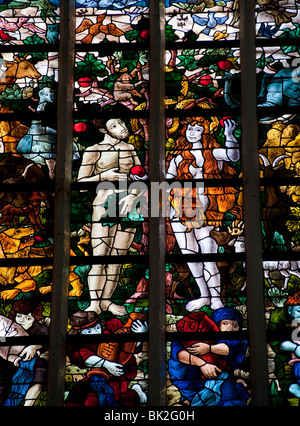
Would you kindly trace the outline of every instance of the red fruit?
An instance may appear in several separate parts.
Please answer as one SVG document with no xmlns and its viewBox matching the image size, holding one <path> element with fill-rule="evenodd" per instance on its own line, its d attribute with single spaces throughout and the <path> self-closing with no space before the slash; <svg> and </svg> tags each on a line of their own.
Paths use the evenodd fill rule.
<svg viewBox="0 0 300 426">
<path fill-rule="evenodd" d="M 82 132 L 86 131 L 87 127 L 85 123 L 81 122 L 77 122 L 79 123 L 74 124 L 74 131 L 78 132 Z"/>
<path fill-rule="evenodd" d="M 134 175 L 138 175 L 139 177 L 143 177 L 145 174 L 145 169 L 141 166 L 137 165 L 139 166 L 133 166 L 130 171 L 130 173 Z"/>
<path fill-rule="evenodd" d="M 212 78 L 208 75 L 204 75 L 200 77 L 199 82 L 201 85 L 206 86 L 212 83 Z"/>
<path fill-rule="evenodd" d="M 92 79 L 89 77 L 82 77 L 78 79 L 78 82 L 81 87 L 87 87 L 91 85 L 92 83 Z"/>
<path fill-rule="evenodd" d="M 43 238 L 39 236 L 35 236 L 34 238 L 35 240 L 40 242 L 43 241 Z"/>
<path fill-rule="evenodd" d="M 141 35 L 142 38 L 147 39 L 149 38 L 149 31 L 150 33 L 149 29 L 145 29 L 147 30 L 143 30 L 140 35 Z"/>
<path fill-rule="evenodd" d="M 225 70 L 231 67 L 231 62 L 227 60 L 222 61 L 222 60 L 217 63 L 217 64 L 220 69 Z"/>
<path fill-rule="evenodd" d="M 224 121 L 227 119 L 232 119 L 232 117 L 231 116 L 227 116 L 220 119 L 220 124 L 223 128 L 224 126 Z"/>
</svg>

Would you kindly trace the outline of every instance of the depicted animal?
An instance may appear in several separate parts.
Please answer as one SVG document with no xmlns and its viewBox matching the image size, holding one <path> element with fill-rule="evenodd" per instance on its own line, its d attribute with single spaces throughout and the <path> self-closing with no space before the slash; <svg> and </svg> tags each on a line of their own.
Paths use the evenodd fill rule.
<svg viewBox="0 0 300 426">
<path fill-rule="evenodd" d="M 280 26 L 283 23 L 287 23 L 291 22 L 292 17 L 296 16 L 296 13 L 291 12 L 287 11 L 284 7 L 280 7 L 279 0 L 256 0 L 258 6 L 259 7 L 255 9 L 257 13 L 261 12 L 266 13 L 274 17 L 275 22 L 276 26 Z M 239 20 L 240 12 L 239 14 L 240 6 L 240 0 L 235 0 L 233 6 L 234 15 L 230 25 L 236 24 Z"/>
<path fill-rule="evenodd" d="M 281 288 L 281 290 L 287 289 L 288 282 L 291 277 L 296 276 L 300 279 L 300 261 L 291 261 L 285 261 L 263 261 L 264 276 L 271 286 L 273 286 L 272 279 L 277 280 L 284 278 L 284 284 Z"/>
<path fill-rule="evenodd" d="M 21 121 L 12 120 L 10 121 L 0 121 L 0 127 L 1 149 L 1 153 L 10 153 L 14 152 L 15 154 L 15 149 L 20 138 L 24 136 L 28 130 L 28 127 L 20 122 Z M 13 110 L 4 105 L 0 105 L 0 116 L 2 114 L 13 113 Z"/>
<path fill-rule="evenodd" d="M 19 225 L 19 218 L 23 216 L 30 216 L 32 212 L 32 209 L 25 207 L 22 208 L 13 206 L 12 204 L 8 204 L 1 208 L 0 213 L 0 225 L 4 224 L 9 227 L 12 225 L 17 226 Z"/>
<path fill-rule="evenodd" d="M 35 190 L 27 200 L 31 203 L 26 206 L 21 207 L 17 207 L 9 203 L 3 206 L 0 211 L 0 225 L 4 224 L 8 227 L 15 226 L 15 227 L 19 226 L 21 217 L 22 219 L 22 224 L 30 223 L 35 229 L 37 231 L 44 228 L 41 221 L 40 216 L 40 206 L 45 207 L 45 201 L 47 197 L 41 195 Z"/>
<path fill-rule="evenodd" d="M 53 252 L 53 246 L 39 247 L 34 247 L 35 240 L 41 237 L 34 236 L 35 230 L 31 225 L 26 227 L 10 228 L 0 233 L 0 258 L 42 258 L 52 256 Z M 34 279 L 45 270 L 52 267 L 46 266 L 38 266 L 24 266 L 0 267 L 0 282 L 1 286 L 12 285 L 15 287 L 0 292 L 0 298 L 6 300 L 14 299 L 18 294 L 30 292 L 36 290 L 36 283 Z M 73 296 L 81 296 L 83 287 L 77 274 L 74 272 L 75 266 L 70 267 L 69 282 L 72 288 L 68 295 Z M 51 282 L 49 285 L 38 288 L 40 293 L 47 294 L 52 288 Z M 75 254 L 71 251 L 71 255 Z"/>
<path fill-rule="evenodd" d="M 35 195 L 35 191 L 31 192 L 29 190 L 25 192 L 19 184 L 25 184 L 34 185 L 35 183 L 49 185 L 49 177 L 35 164 L 26 159 L 21 156 L 13 155 L 6 155 L 0 162 L 0 189 L 0 208 L 1 208 L 9 204 L 19 208 L 28 207 L 30 204 L 33 209 L 36 216 L 40 214 L 37 211 L 37 207 L 40 208 L 43 200 L 37 201 Z M 51 199 L 51 192 L 48 190 L 43 191 L 39 190 L 39 195 L 43 197 L 48 197 L 47 204 Z M 9 186 L 14 187 L 13 191 L 4 188 Z M 13 186 L 10 184 L 18 184 Z"/>
<path fill-rule="evenodd" d="M 192 17 L 194 21 L 195 22 L 201 26 L 205 26 L 204 30 L 201 32 L 207 35 L 209 34 L 211 30 L 215 28 L 217 25 L 221 25 L 225 23 L 228 18 L 228 16 L 222 17 L 220 18 L 215 16 L 215 13 L 211 12 L 210 11 L 207 18 L 201 18 L 197 15 L 192 15 Z"/>
<path fill-rule="evenodd" d="M 46 30 L 39 27 L 34 24 L 35 23 L 28 22 L 29 18 L 30 17 L 19 17 L 17 21 L 15 22 L 10 22 L 4 18 L 0 16 L 0 29 L 5 30 L 9 32 L 13 32 L 17 31 L 22 27 L 32 32 L 41 34 L 46 32 Z"/>
<path fill-rule="evenodd" d="M 130 101 L 135 107 L 139 104 L 135 101 L 134 102 L 133 96 L 139 97 L 143 97 L 142 96 L 138 91 L 137 93 L 136 87 L 144 83 L 142 82 L 144 81 L 140 81 L 134 84 L 132 82 L 132 76 L 128 73 L 124 73 L 117 79 L 114 85 L 113 93 L 115 101 L 122 102 Z"/>
<path fill-rule="evenodd" d="M 41 167 L 42 165 L 46 165 L 48 167 L 50 179 L 54 179 L 56 162 L 56 130 L 43 125 L 42 120 L 32 120 L 31 125 L 25 135 L 20 140 L 16 148 L 17 152 L 22 154 L 25 158 L 31 160 Z M 39 91 L 39 103 L 37 109 L 36 108 L 37 113 L 44 111 L 48 102 L 54 102 L 54 92 L 50 87 L 45 87 Z M 73 159 L 79 158 L 78 146 L 73 142 Z"/>
<path fill-rule="evenodd" d="M 28 54 L 26 54 L 22 57 L 15 55 L 14 57 L 14 61 L 3 61 L 6 68 L 5 72 L 1 75 L 0 80 L 0 94 L 5 90 L 7 86 L 11 86 L 18 79 L 26 78 L 37 79 L 41 77 L 41 75 L 36 69 L 32 63 L 27 60 Z"/>
<path fill-rule="evenodd" d="M 12 39 L 13 40 L 16 40 L 16 37 L 13 37 L 8 34 L 4 31 L 0 29 L 0 40 L 4 43 L 2 44 L 6 43 L 10 43 Z"/>
<path fill-rule="evenodd" d="M 228 227 L 228 231 L 221 231 L 216 229 L 212 230 L 210 234 L 213 239 L 217 242 L 219 246 L 224 248 L 225 254 L 232 255 L 237 252 L 245 251 L 245 247 L 244 238 L 241 236 L 243 232 L 243 222 L 239 221 L 235 223 L 233 228 Z M 233 275 L 236 270 L 237 264 L 236 259 L 233 258 L 233 260 L 229 260 L 217 261 L 217 265 L 220 273 L 222 282 L 221 299 L 223 303 L 227 303 L 227 290 L 228 290 L 237 304 L 241 303 L 237 296 L 236 288 L 232 282 Z M 237 243 L 240 246 L 237 250 Z"/>
<path fill-rule="evenodd" d="M 34 162 L 39 165 L 47 165 L 49 170 L 49 175 L 52 180 L 54 178 L 55 160 L 56 138 L 56 130 L 42 125 L 42 120 L 32 120 L 31 125 L 23 138 L 21 138 L 16 148 L 16 151 L 22 154 L 26 158 Z M 48 87 L 45 87 L 39 91 L 39 103 L 36 111 L 39 112 L 44 111 L 47 103 L 50 102 L 54 102 L 54 93 L 52 89 Z"/>
<path fill-rule="evenodd" d="M 300 106 L 300 69 L 296 68 L 284 68 L 274 74 L 265 74 L 262 79 L 261 88 L 260 92 L 258 96 L 259 102 L 257 106 L 260 107 Z M 232 83 L 233 75 L 227 72 L 224 77 L 224 101 L 231 107 L 239 107 L 240 103 L 239 100 L 235 99 L 232 94 Z M 279 117 L 265 117 L 260 121 L 265 122 L 270 122 L 281 119 Z M 284 114 L 282 117 L 285 121 L 292 118 L 295 114 Z"/>
<path fill-rule="evenodd" d="M 175 263 L 174 266 L 170 272 L 178 274 L 177 275 L 177 279 L 173 280 L 172 282 L 170 291 L 169 296 L 170 299 L 173 299 L 177 288 L 179 284 L 181 284 L 185 286 L 190 295 L 192 299 L 195 299 L 195 295 L 190 281 L 191 276 L 190 271 L 186 263 Z"/>
<path fill-rule="evenodd" d="M 80 24 L 76 29 L 76 35 L 88 29 L 88 35 L 81 40 L 83 43 L 90 44 L 93 40 L 96 35 L 103 33 L 107 35 L 120 36 L 124 34 L 124 32 L 118 28 L 117 28 L 115 24 L 111 23 L 104 25 L 103 24 L 104 19 L 106 18 L 106 14 L 101 14 L 97 16 L 97 22 L 95 23 L 91 20 L 85 17 Z"/>
<path fill-rule="evenodd" d="M 278 26 L 272 27 L 272 26 L 268 24 L 262 23 L 258 31 L 258 35 L 261 35 L 268 38 L 272 38 L 272 37 L 279 29 L 279 27 Z"/>
<path fill-rule="evenodd" d="M 296 68 L 284 68 L 279 71 L 273 75 L 265 74 L 262 80 L 261 90 L 257 98 L 264 99 L 266 100 L 257 106 L 265 107 L 274 106 L 280 106 L 284 105 L 289 106 L 300 106 L 300 85 L 299 81 L 300 71 Z"/>
<path fill-rule="evenodd" d="M 4 178 L 1 183 L 4 184 L 10 184 L 21 183 L 25 183 L 26 178 L 28 174 L 30 167 L 34 166 L 33 165 L 33 163 L 31 163 L 26 166 L 21 174 L 10 177 Z"/>
<path fill-rule="evenodd" d="M 74 237 L 78 238 L 79 236 L 79 240 L 77 243 L 77 247 L 85 256 L 89 256 L 89 253 L 87 249 L 89 244 L 90 244 L 91 236 L 90 238 L 91 231 L 90 224 L 86 225 L 85 225 L 77 231 L 73 231 L 71 234 L 71 237 Z"/>
<path fill-rule="evenodd" d="M 291 208 L 295 203 L 287 197 L 285 197 L 277 183 L 275 184 L 270 182 L 265 185 L 264 190 L 265 198 L 262 207 L 262 219 L 266 236 L 266 247 L 268 251 L 271 247 L 275 231 L 282 235 L 288 248 L 291 248 L 291 236 L 286 227 L 286 221 L 291 212 Z M 260 153 L 259 155 L 262 161 L 261 168 L 263 172 L 263 178 L 270 180 L 274 179 L 287 178 L 294 176 L 295 172 L 289 169 L 286 169 L 284 164 L 280 162 L 289 156 L 287 155 L 282 155 L 275 159 L 272 164 L 270 162 L 267 157 Z"/>
</svg>

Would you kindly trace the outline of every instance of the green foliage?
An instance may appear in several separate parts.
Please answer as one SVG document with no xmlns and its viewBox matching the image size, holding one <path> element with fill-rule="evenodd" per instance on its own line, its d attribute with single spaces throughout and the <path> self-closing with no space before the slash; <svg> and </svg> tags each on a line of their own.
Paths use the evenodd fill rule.
<svg viewBox="0 0 300 426">
<path fill-rule="evenodd" d="M 71 232 L 79 230 L 82 226 L 90 222 L 91 222 L 91 214 L 92 210 L 91 199 L 91 193 L 80 193 L 80 197 L 77 191 L 72 191 L 71 214 Z"/>
<path fill-rule="evenodd" d="M 283 32 L 284 33 L 277 38 L 286 38 L 299 39 L 300 35 L 300 26 L 297 22 L 295 25 L 294 23 L 294 29 L 286 28 L 282 30 Z M 285 54 L 293 53 L 294 52 L 299 52 L 300 50 L 298 45 L 289 45 L 287 46 L 282 46 L 282 49 Z"/>
<path fill-rule="evenodd" d="M 37 288 L 48 286 L 52 283 L 52 270 L 48 269 L 44 271 L 36 277 L 34 279 L 36 282 Z"/>
<path fill-rule="evenodd" d="M 139 201 L 133 208 L 130 213 L 129 212 L 125 218 L 121 216 L 120 212 L 118 212 L 120 200 L 126 196 L 126 193 L 123 194 L 116 193 L 109 195 L 104 207 L 106 209 L 108 209 L 109 203 L 113 203 L 114 206 L 116 206 L 116 211 L 117 221 L 120 216 L 121 218 L 121 229 L 124 230 L 129 227 L 134 228 L 138 226 L 141 221 L 144 221 L 144 219 L 137 209 L 141 206 Z M 105 216 L 103 219 L 103 225 L 113 226 L 117 223 L 115 219 L 109 216 Z"/>
<path fill-rule="evenodd" d="M 177 40 L 178 40 L 178 36 L 175 33 L 173 29 L 170 25 L 166 25 L 165 29 L 166 41 L 167 42 L 173 42 Z"/>
<path fill-rule="evenodd" d="M 10 311 L 11 313 L 12 305 L 10 304 L 0 304 L 0 315 L 2 315 L 8 318 L 10 317 Z"/>
<path fill-rule="evenodd" d="M 128 41 L 133 42 L 137 42 L 141 43 L 143 42 L 147 42 L 149 38 L 149 19 L 143 17 L 134 25 L 132 25 L 132 30 L 128 31 L 125 33 L 125 37 Z"/>
<path fill-rule="evenodd" d="M 198 63 L 195 59 L 194 57 L 195 53 L 195 50 L 191 49 L 192 50 L 183 50 L 181 55 L 178 55 L 178 60 L 179 58 L 180 62 L 177 66 L 179 67 L 183 67 L 188 70 L 191 71 L 198 69 Z"/>
<path fill-rule="evenodd" d="M 125 38 L 129 41 L 131 42 L 136 41 L 140 42 L 145 41 L 141 38 L 140 34 L 140 31 L 135 29 L 136 30 L 127 31 L 125 34 Z"/>
<path fill-rule="evenodd" d="M 54 75 L 50 76 L 41 76 L 43 77 L 39 79 L 38 84 L 38 90 L 40 90 L 45 87 L 47 87 L 56 88 L 57 84 L 57 83 L 55 80 L 55 79 Z"/>
<path fill-rule="evenodd" d="M 77 80 L 81 77 L 89 77 L 95 80 L 97 76 L 102 77 L 107 76 L 108 72 L 106 68 L 101 59 L 97 59 L 94 54 L 88 53 L 86 53 L 86 54 L 83 61 L 79 62 L 75 68 L 75 79 L 78 79 Z"/>
<path fill-rule="evenodd" d="M 18 100 L 22 99 L 22 89 L 16 84 L 12 85 L 14 86 L 7 86 L 5 90 L 0 94 L 0 102 L 2 103 L 6 101 L 4 100 Z"/>
<path fill-rule="evenodd" d="M 256 67 L 259 68 L 264 69 L 265 66 L 269 65 L 274 62 L 274 59 L 272 55 L 267 57 L 266 57 L 264 53 L 257 59 L 256 63 Z"/>
<path fill-rule="evenodd" d="M 24 45 L 36 45 L 34 46 L 40 45 L 41 48 L 39 51 L 35 51 L 29 52 L 27 53 L 31 56 L 30 61 L 34 66 L 36 63 L 45 59 L 47 59 L 48 55 L 47 51 L 43 51 L 43 49 L 41 45 L 45 45 L 45 40 L 35 33 L 33 36 L 27 37 L 24 41 Z M 23 56 L 25 54 L 20 53 L 20 56 Z"/>
</svg>

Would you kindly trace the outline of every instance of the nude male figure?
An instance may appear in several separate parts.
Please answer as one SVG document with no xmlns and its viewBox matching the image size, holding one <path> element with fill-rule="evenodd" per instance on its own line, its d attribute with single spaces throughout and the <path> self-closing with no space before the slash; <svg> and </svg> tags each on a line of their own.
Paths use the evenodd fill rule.
<svg viewBox="0 0 300 426">
<path fill-rule="evenodd" d="M 136 165 L 140 165 L 140 161 L 132 145 L 124 140 L 130 135 L 123 120 L 114 118 L 108 120 L 104 125 L 99 127 L 99 131 L 104 134 L 104 139 L 85 150 L 78 176 L 78 182 L 116 182 L 128 179 L 130 169 Z M 135 229 L 129 227 L 122 230 L 120 222 L 111 226 L 105 225 L 100 222 L 101 217 L 105 217 L 107 212 L 104 206 L 109 196 L 121 190 L 115 189 L 101 189 L 97 191 L 93 204 L 91 235 L 91 242 L 94 256 L 116 256 L 126 254 L 134 239 Z M 98 313 L 102 311 L 111 311 L 114 315 L 123 316 L 127 314 L 125 307 L 112 303 L 111 298 L 117 286 L 122 264 L 98 264 L 92 265 L 87 278 L 91 302 L 86 310 Z M 136 198 L 139 193 L 139 189 L 133 189 L 119 201 L 121 214 L 125 215 L 131 211 L 136 202 Z"/>
</svg>

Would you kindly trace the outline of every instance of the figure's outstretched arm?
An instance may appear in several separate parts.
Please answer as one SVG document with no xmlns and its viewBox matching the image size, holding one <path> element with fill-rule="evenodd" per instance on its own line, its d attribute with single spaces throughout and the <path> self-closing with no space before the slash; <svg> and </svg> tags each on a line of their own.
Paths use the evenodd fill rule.
<svg viewBox="0 0 300 426">
<path fill-rule="evenodd" d="M 239 147 L 238 142 L 234 135 L 234 130 L 236 129 L 237 125 L 236 121 L 232 119 L 228 118 L 229 119 L 224 120 L 224 126 L 225 144 L 225 148 L 217 148 L 213 150 L 213 154 L 217 161 L 226 161 L 237 162 L 240 158 L 240 151 Z"/>
</svg>

